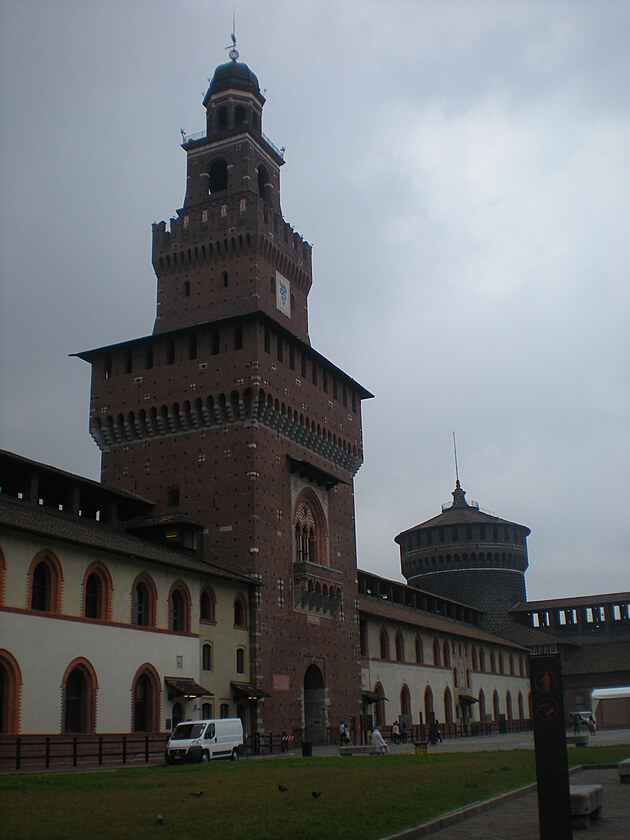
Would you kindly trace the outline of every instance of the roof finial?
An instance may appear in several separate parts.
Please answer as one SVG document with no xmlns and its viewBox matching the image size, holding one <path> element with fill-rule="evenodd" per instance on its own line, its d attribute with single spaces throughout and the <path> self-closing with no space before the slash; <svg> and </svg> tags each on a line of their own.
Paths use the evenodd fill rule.
<svg viewBox="0 0 630 840">
<path fill-rule="evenodd" d="M 235 11 L 233 11 L 233 24 L 231 36 L 232 44 L 231 46 L 228 46 L 224 49 L 229 50 L 229 57 L 232 61 L 236 62 L 239 57 L 239 53 L 236 47 L 235 24 Z"/>
<path fill-rule="evenodd" d="M 454 455 L 456 475 L 456 486 L 460 486 L 459 485 L 458 463 L 457 459 L 456 438 L 455 431 L 453 431 L 453 437 Z"/>
</svg>

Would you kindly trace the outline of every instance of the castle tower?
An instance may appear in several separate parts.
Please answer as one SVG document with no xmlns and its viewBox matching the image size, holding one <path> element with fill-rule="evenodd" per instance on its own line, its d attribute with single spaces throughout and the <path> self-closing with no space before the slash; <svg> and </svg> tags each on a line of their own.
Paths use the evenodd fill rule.
<svg viewBox="0 0 630 840">
<path fill-rule="evenodd" d="M 301 728 L 314 743 L 325 739 L 325 728 L 359 713 L 360 677 L 355 608 L 356 580 L 353 479 L 362 462 L 361 400 L 373 396 L 309 345 L 307 299 L 311 283 L 311 247 L 281 217 L 279 173 L 283 155 L 262 133 L 263 98 L 257 78 L 233 49 L 230 61 L 216 69 L 204 101 L 207 128 L 201 136 L 183 137 L 188 166 L 184 205 L 172 220 L 154 225 L 152 259 L 157 278 L 157 312 L 153 335 L 79 354 L 93 365 L 90 430 L 102 452 L 102 482 L 137 493 L 156 503 L 153 525 L 168 523 L 168 536 L 177 543 L 194 547 L 194 523 L 203 528 L 197 553 L 207 561 L 252 577 L 261 586 L 250 611 L 252 658 L 248 671 L 259 700 L 248 724 L 250 731 L 279 733 Z"/>
<path fill-rule="evenodd" d="M 526 600 L 525 577 L 528 561 L 526 540 L 530 532 L 529 528 L 499 518 L 481 511 L 476 503 L 467 503 L 465 492 L 457 479 L 452 505 L 443 507 L 441 514 L 397 535 L 394 540 L 400 547 L 402 573 L 410 584 L 423 590 L 471 605 L 485 612 L 484 626 L 490 630 L 497 630 L 509 621 L 507 614 L 512 607 Z"/>
</svg>

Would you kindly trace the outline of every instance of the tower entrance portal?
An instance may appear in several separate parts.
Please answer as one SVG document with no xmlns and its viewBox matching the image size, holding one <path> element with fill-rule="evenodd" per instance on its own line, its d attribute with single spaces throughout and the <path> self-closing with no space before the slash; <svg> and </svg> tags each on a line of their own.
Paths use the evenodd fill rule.
<svg viewBox="0 0 630 840">
<path fill-rule="evenodd" d="M 325 687 L 322 673 L 317 665 L 311 664 L 306 671 L 304 678 L 304 739 L 315 744 L 326 744 L 327 717 L 327 691 Z"/>
</svg>

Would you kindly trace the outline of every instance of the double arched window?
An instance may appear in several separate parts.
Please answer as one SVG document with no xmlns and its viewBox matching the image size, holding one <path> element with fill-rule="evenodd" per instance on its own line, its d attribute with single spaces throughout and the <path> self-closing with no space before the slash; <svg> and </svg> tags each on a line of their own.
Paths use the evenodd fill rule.
<svg viewBox="0 0 630 840">
<path fill-rule="evenodd" d="M 247 605 L 243 595 L 239 594 L 235 599 L 234 604 L 234 626 L 240 628 L 247 628 L 248 624 L 247 609 Z"/>
</svg>

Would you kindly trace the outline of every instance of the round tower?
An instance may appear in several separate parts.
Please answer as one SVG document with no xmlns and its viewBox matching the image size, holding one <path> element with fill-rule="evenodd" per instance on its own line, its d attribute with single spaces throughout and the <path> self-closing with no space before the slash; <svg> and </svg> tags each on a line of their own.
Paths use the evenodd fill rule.
<svg viewBox="0 0 630 840">
<path fill-rule="evenodd" d="M 443 507 L 441 514 L 397 535 L 394 540 L 400 547 L 402 573 L 410 585 L 475 607 L 485 612 L 484 625 L 494 631 L 508 622 L 507 612 L 515 605 L 526 600 L 525 573 L 528 566 L 527 537 L 531 530 L 525 526 L 504 520 L 479 510 L 478 504 L 466 502 L 465 493 L 457 479 L 452 505 Z"/>
</svg>

